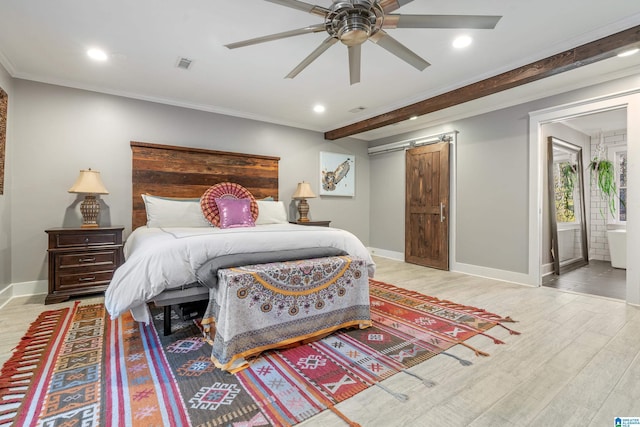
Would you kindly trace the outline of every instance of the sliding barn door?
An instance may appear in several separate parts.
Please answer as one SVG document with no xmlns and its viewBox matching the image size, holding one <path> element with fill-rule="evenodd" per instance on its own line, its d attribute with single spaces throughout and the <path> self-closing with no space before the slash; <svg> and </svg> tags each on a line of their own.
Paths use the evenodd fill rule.
<svg viewBox="0 0 640 427">
<path fill-rule="evenodd" d="M 450 186 L 449 173 L 449 142 L 444 142 L 411 149 L 406 151 L 406 196 L 405 219 L 405 262 L 412 263 L 439 269 L 448 270 L 449 245 L 448 236 L 449 190 Z"/>
</svg>

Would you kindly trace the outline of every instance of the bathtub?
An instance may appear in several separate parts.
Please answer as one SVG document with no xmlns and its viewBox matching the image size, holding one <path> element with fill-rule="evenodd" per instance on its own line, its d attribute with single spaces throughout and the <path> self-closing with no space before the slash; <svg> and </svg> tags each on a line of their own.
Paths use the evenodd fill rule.
<svg viewBox="0 0 640 427">
<path fill-rule="evenodd" d="M 609 247 L 612 268 L 626 269 L 626 260 L 627 256 L 626 243 L 626 229 L 612 229 L 607 231 L 607 236 Z"/>
<path fill-rule="evenodd" d="M 564 224 L 558 227 L 557 231 L 558 241 L 558 255 L 560 264 L 573 261 L 577 258 L 581 258 L 582 246 L 580 235 L 580 224 Z"/>
</svg>

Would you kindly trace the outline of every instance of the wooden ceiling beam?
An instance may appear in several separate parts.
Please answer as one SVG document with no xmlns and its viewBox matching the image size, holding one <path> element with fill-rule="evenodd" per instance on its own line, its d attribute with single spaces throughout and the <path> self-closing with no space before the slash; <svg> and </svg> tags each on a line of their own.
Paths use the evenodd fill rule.
<svg viewBox="0 0 640 427">
<path fill-rule="evenodd" d="M 355 123 L 336 129 L 325 132 L 324 137 L 328 140 L 334 140 L 375 129 L 403 121 L 415 116 L 420 116 L 522 85 L 613 57 L 622 51 L 640 45 L 640 25 L 628 29 L 600 39 L 568 50 L 529 64 L 483 80 L 413 104 Z"/>
</svg>

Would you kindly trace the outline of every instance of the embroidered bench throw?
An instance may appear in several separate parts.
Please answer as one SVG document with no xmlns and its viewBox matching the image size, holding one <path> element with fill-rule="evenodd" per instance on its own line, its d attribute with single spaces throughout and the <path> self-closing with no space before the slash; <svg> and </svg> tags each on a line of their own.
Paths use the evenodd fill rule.
<svg viewBox="0 0 640 427">
<path fill-rule="evenodd" d="M 302 260 L 250 265 L 218 270 L 218 284 L 210 290 L 209 304 L 201 323 L 205 336 L 212 346 L 212 360 L 218 368 L 234 373 L 248 366 L 248 359 L 268 350 L 321 338 L 336 330 L 347 327 L 365 328 L 371 326 L 369 303 L 369 286 L 365 260 L 348 256 L 336 256 Z"/>
</svg>

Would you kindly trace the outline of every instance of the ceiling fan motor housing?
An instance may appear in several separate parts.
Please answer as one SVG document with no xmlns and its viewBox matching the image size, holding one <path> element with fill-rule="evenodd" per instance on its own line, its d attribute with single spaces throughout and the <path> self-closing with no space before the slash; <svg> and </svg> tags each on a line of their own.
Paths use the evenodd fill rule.
<svg viewBox="0 0 640 427">
<path fill-rule="evenodd" d="M 325 21 L 327 30 L 329 34 L 338 39 L 344 44 L 348 46 L 355 46 L 364 43 L 368 38 L 382 27 L 382 23 L 384 19 L 384 12 L 375 1 L 363 0 L 350 0 L 344 1 L 336 0 L 332 5 Z"/>
</svg>

